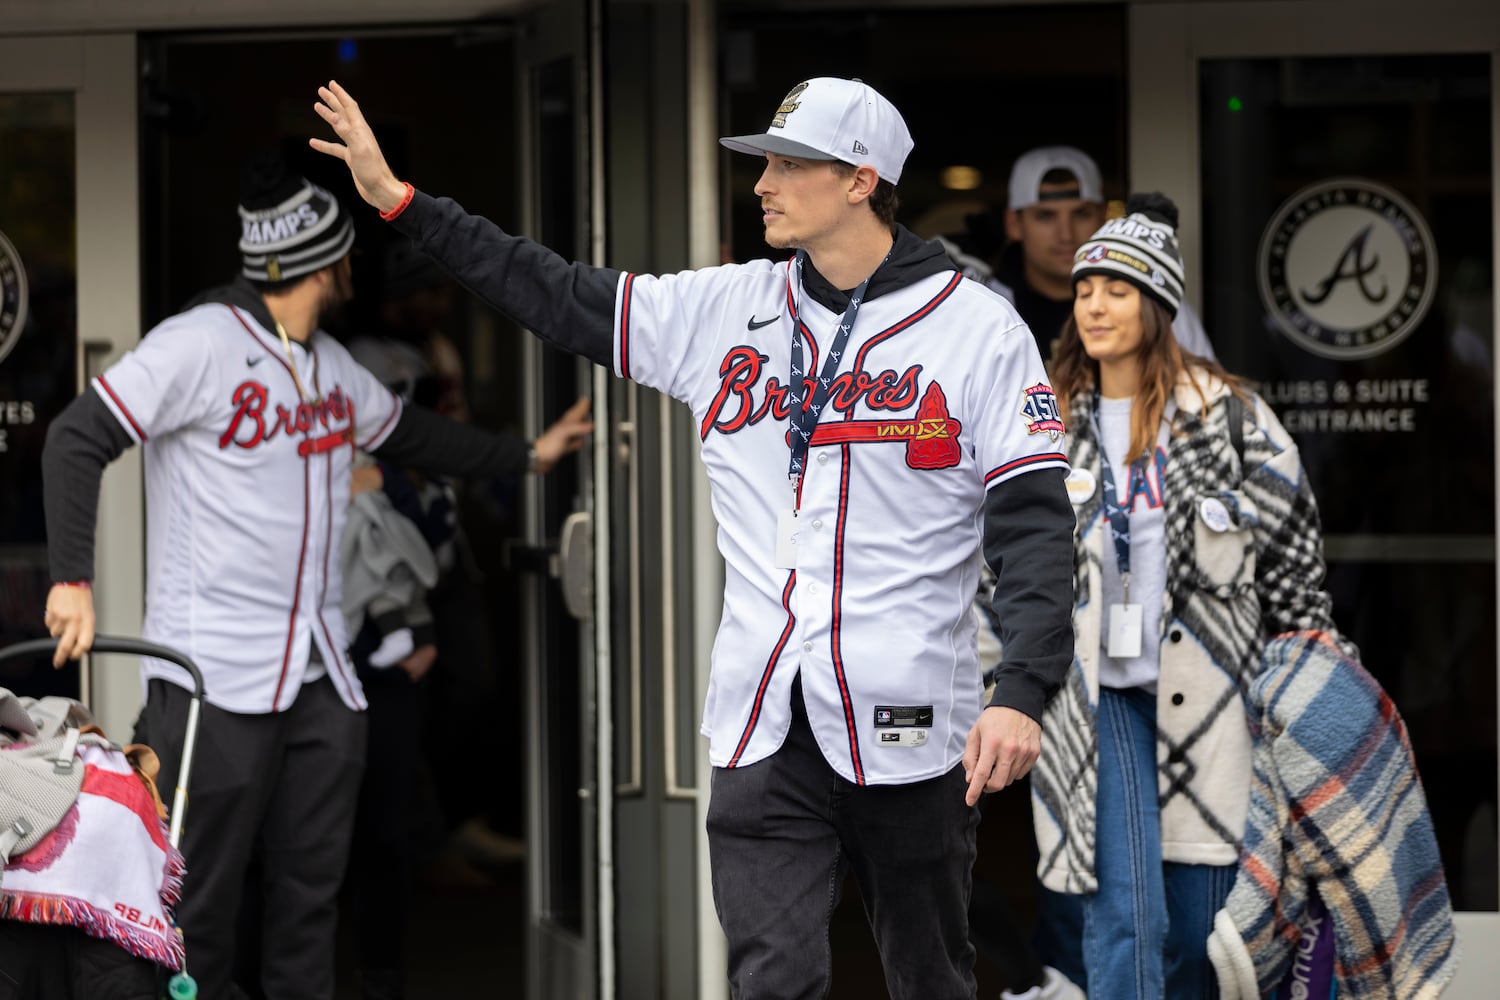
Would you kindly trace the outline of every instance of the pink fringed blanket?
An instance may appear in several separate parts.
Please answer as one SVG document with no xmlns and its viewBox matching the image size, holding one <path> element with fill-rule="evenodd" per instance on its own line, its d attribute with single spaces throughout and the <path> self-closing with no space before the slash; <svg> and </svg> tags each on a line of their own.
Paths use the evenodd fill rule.
<svg viewBox="0 0 1500 1000">
<path fill-rule="evenodd" d="M 74 925 L 92 936 L 113 942 L 127 951 L 177 972 L 183 966 L 184 948 L 170 916 L 180 896 L 183 865 L 181 854 L 168 842 L 165 826 L 158 816 L 153 798 L 122 752 L 85 742 L 78 746 L 78 758 L 86 769 L 79 799 L 58 826 L 32 848 L 6 864 L 0 896 L 0 917 L 32 923 Z"/>
</svg>

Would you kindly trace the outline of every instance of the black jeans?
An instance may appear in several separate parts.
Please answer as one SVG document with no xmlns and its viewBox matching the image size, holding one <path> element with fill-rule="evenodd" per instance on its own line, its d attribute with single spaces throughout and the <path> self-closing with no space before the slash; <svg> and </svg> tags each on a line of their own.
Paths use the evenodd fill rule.
<svg viewBox="0 0 1500 1000">
<path fill-rule="evenodd" d="M 823 758 L 807 721 L 799 684 L 794 686 L 792 727 L 782 748 L 769 758 L 745 767 L 714 769 L 707 821 L 715 907 L 728 940 L 729 979 L 734 1000 L 825 998 L 831 986 L 830 920 L 848 870 L 857 878 L 893 1000 L 969 1000 L 975 996 L 974 952 L 967 935 L 967 915 L 979 811 L 964 802 L 966 788 L 961 764 L 945 775 L 911 784 L 858 786 L 840 777 Z"/>
<path fill-rule="evenodd" d="M 181 844 L 187 867 L 177 918 L 185 936 L 188 966 L 206 1000 L 234 997 L 230 981 L 237 963 L 259 971 L 259 993 L 276 1000 L 331 1000 L 334 994 L 334 955 L 337 895 L 346 863 L 366 745 L 366 716 L 345 706 L 326 677 L 304 686 L 291 707 L 282 713 L 255 715 L 232 713 L 204 703 Z M 159 784 L 170 802 L 182 751 L 188 691 L 159 679 L 151 681 L 137 739 L 154 747 L 162 761 Z M 239 913 L 249 873 L 259 870 L 260 890 L 249 894 L 265 908 L 249 922 L 260 927 L 259 955 L 235 955 L 251 943 L 240 939 Z"/>
</svg>

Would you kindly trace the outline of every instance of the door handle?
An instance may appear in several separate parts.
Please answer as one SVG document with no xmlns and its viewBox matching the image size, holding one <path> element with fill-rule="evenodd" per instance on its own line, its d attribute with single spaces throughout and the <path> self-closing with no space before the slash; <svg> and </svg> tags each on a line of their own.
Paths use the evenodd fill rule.
<svg viewBox="0 0 1500 1000">
<path fill-rule="evenodd" d="M 570 614 L 577 620 L 591 620 L 594 614 L 593 601 L 594 548 L 592 514 L 587 511 L 578 511 L 568 516 L 561 527 L 558 560 L 559 578 L 565 606 Z"/>
</svg>

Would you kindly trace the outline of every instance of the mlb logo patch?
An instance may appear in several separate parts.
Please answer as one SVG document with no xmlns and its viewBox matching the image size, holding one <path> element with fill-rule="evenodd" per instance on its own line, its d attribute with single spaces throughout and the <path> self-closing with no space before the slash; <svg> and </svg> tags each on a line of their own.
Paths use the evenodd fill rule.
<svg viewBox="0 0 1500 1000">
<path fill-rule="evenodd" d="M 890 710 L 885 708 L 876 709 L 875 716 L 875 722 L 877 726 L 889 726 L 892 722 L 892 714 Z"/>
</svg>

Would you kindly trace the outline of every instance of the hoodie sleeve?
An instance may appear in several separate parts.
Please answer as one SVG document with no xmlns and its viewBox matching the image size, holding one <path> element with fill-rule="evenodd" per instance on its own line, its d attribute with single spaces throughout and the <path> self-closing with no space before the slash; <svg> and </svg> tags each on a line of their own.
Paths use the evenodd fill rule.
<svg viewBox="0 0 1500 1000">
<path fill-rule="evenodd" d="M 995 676 L 995 690 L 989 705 L 1015 708 L 1040 722 L 1045 704 L 1058 687 L 1073 656 L 1073 586 L 1072 573 L 1074 516 L 1064 488 L 1064 470 L 1044 467 L 1018 475 L 990 489 L 985 500 L 984 555 L 997 578 L 992 598 L 995 620 L 1000 623 L 1003 656 Z"/>
<path fill-rule="evenodd" d="M 396 229 L 414 240 L 463 285 L 499 311 L 553 345 L 605 366 L 612 366 L 615 301 L 620 271 L 569 262 L 538 242 L 508 234 L 488 219 L 467 213 L 456 201 L 415 192 L 409 204 L 391 222 Z"/>
<path fill-rule="evenodd" d="M 48 541 L 49 568 L 53 582 L 92 580 L 94 576 L 95 535 L 101 479 L 104 468 L 132 444 L 132 438 L 96 392 L 87 390 L 64 409 L 49 425 L 42 455 L 44 507 Z"/>
<path fill-rule="evenodd" d="M 418 406 L 404 406 L 390 434 L 371 452 L 383 462 L 432 474 L 461 478 L 490 479 L 523 475 L 529 470 L 528 442 L 515 434 L 491 432 L 452 420 Z"/>
</svg>

